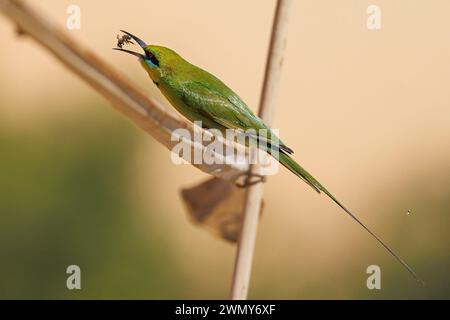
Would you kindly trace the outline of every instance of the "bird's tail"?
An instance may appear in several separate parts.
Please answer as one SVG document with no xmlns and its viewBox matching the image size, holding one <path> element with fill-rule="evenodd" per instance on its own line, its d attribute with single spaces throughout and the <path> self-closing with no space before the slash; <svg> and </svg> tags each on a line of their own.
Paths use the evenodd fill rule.
<svg viewBox="0 0 450 320">
<path fill-rule="evenodd" d="M 359 219 L 343 205 L 323 186 L 310 174 L 297 163 L 288 155 L 280 151 L 278 161 L 285 167 L 293 173 L 303 180 L 316 191 L 319 193 L 323 192 L 330 198 L 352 218 L 359 224 L 374 238 L 411 274 L 417 281 L 423 283 L 418 277 L 412 268 L 400 257 L 388 246 Z"/>
</svg>

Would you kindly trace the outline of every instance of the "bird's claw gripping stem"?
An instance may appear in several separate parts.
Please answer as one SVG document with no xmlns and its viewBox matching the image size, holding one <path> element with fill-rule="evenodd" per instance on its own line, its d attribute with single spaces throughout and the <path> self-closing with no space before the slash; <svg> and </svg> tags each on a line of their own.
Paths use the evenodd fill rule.
<svg viewBox="0 0 450 320">
<path fill-rule="evenodd" d="M 241 188 L 247 188 L 251 186 L 259 183 L 263 183 L 266 181 L 266 177 L 263 175 L 248 172 L 240 175 L 241 176 L 245 175 L 246 177 L 243 183 L 235 182 L 236 187 Z M 255 180 L 253 180 L 251 179 L 254 178 L 259 178 Z"/>
</svg>

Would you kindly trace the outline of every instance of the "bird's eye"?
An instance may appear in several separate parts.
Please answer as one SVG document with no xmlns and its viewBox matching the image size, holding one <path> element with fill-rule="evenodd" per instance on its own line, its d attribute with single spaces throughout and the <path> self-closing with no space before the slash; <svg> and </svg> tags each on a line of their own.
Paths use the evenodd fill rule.
<svg viewBox="0 0 450 320">
<path fill-rule="evenodd" d="M 147 59 L 149 59 L 154 65 L 159 67 L 159 63 L 158 59 L 151 53 L 152 52 L 146 51 L 146 55 Z"/>
</svg>

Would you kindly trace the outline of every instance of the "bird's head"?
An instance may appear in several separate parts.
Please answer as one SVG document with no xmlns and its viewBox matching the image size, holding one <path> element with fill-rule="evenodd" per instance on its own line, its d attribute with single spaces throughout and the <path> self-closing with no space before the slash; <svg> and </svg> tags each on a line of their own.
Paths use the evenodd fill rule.
<svg viewBox="0 0 450 320">
<path fill-rule="evenodd" d="M 137 37 L 130 33 L 122 30 L 120 30 L 124 33 L 129 36 L 142 48 L 144 52 L 143 54 L 128 50 L 120 48 L 114 48 L 112 49 L 128 53 L 137 57 L 146 71 L 154 82 L 159 82 L 162 77 L 166 76 L 172 72 L 175 65 L 176 66 L 179 61 L 184 61 L 177 53 L 170 49 L 165 47 L 153 45 L 148 45 L 143 41 Z"/>
</svg>

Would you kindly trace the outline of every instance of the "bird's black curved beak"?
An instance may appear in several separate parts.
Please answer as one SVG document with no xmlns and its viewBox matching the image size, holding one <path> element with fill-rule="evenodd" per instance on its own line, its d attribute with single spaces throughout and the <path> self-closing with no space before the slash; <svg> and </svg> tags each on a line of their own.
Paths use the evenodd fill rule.
<svg viewBox="0 0 450 320">
<path fill-rule="evenodd" d="M 122 30 L 119 30 L 122 32 L 131 37 L 144 51 L 145 53 L 145 48 L 147 45 L 145 42 L 136 36 L 126 31 Z M 146 56 L 142 54 L 132 51 L 124 49 L 118 47 L 112 49 L 128 53 L 137 57 L 141 59 L 145 59 Z"/>
</svg>

